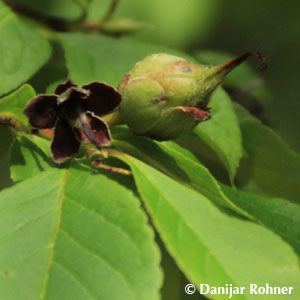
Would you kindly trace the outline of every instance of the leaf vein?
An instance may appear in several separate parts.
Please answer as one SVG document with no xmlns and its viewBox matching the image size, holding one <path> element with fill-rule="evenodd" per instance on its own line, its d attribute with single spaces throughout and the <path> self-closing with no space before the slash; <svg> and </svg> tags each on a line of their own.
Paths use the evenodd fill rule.
<svg viewBox="0 0 300 300">
<path fill-rule="evenodd" d="M 80 209 L 85 210 L 94 215 L 102 219 L 113 226 L 114 227 L 120 232 L 126 236 L 132 245 L 133 245 L 137 252 L 140 264 L 142 261 L 140 257 L 140 250 L 137 245 L 128 233 L 129 232 L 124 231 L 122 227 L 117 224 L 112 222 L 111 220 L 107 218 L 103 215 L 96 211 L 91 210 L 91 209 L 79 202 L 74 200 L 69 197 L 68 196 L 68 200 L 75 204 L 79 206 Z"/>
<path fill-rule="evenodd" d="M 62 232 L 75 244 L 83 251 L 87 253 L 91 256 L 94 257 L 104 264 L 115 273 L 119 275 L 127 286 L 135 299 L 136 299 L 135 294 L 132 288 L 130 283 L 126 278 L 121 272 L 120 270 L 119 270 L 109 263 L 97 253 L 92 252 L 92 251 L 83 245 L 77 240 L 68 232 L 64 229 L 60 228 L 62 229 L 60 231 Z"/>
<path fill-rule="evenodd" d="M 76 282 L 79 284 L 82 289 L 87 295 L 90 299 L 94 300 L 98 300 L 93 296 L 92 296 L 88 290 L 88 288 L 82 283 L 80 281 L 75 275 L 75 274 L 70 271 L 66 266 L 56 261 L 52 262 L 57 265 L 59 267 L 70 277 Z"/>
<path fill-rule="evenodd" d="M 11 265 L 4 268 L 5 269 L 0 270 L 0 272 L 3 272 L 7 270 L 15 268 L 16 266 L 25 261 L 34 255 L 38 252 L 49 247 L 51 245 L 47 245 L 41 248 L 36 249 L 32 251 L 28 254 L 22 256 L 16 263 L 12 264 Z"/>
<path fill-rule="evenodd" d="M 31 223 L 33 223 L 35 222 L 46 215 L 51 211 L 55 209 L 53 208 L 52 208 L 45 210 L 45 211 L 34 218 L 27 220 L 26 221 L 26 222 L 21 224 L 12 230 L 8 232 L 4 235 L 0 237 L 0 241 L 5 238 L 9 236 L 23 228 L 25 226 Z"/>
</svg>

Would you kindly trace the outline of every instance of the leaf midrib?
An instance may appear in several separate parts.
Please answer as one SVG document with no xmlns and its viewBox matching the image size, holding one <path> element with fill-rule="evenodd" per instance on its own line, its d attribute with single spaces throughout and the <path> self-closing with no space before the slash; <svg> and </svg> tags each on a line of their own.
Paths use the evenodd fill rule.
<svg viewBox="0 0 300 300">
<path fill-rule="evenodd" d="M 8 16 L 13 15 L 12 11 L 8 9 L 8 10 L 0 19 L 0 23 L 4 21 Z"/>
<path fill-rule="evenodd" d="M 48 265 L 47 267 L 43 285 L 40 298 L 45 299 L 51 270 L 54 260 L 55 245 L 60 228 L 62 215 L 62 208 L 65 197 L 66 185 L 67 179 L 69 172 L 69 168 L 67 168 L 62 178 L 62 183 L 61 192 L 59 197 L 58 210 L 58 215 L 56 223 L 56 227 L 55 232 L 53 237 L 53 241 L 51 247 Z"/>
</svg>

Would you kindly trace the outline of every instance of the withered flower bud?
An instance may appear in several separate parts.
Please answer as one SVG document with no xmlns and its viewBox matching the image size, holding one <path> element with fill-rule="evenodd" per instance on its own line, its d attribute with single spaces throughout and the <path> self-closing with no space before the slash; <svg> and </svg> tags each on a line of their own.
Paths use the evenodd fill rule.
<svg viewBox="0 0 300 300">
<path fill-rule="evenodd" d="M 110 112 L 116 108 L 121 101 L 121 96 L 114 88 L 103 83 L 95 82 L 85 85 L 79 88 L 69 80 L 59 85 L 53 95 L 40 95 L 36 97 L 29 102 L 24 110 L 24 114 L 29 118 L 29 122 L 32 127 L 40 129 L 55 128 L 54 133 L 54 137 L 51 147 L 51 151 L 54 158 L 57 162 L 62 162 L 76 154 L 79 150 L 80 142 L 89 143 L 93 143 L 97 148 L 101 148 L 101 146 L 110 144 L 111 139 L 108 127 L 100 117 Z"/>
</svg>

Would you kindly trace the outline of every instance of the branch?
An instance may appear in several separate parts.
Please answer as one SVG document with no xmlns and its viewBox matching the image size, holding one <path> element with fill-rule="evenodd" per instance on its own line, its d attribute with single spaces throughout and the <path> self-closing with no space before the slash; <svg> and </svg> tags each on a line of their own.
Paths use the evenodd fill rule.
<svg viewBox="0 0 300 300">
<path fill-rule="evenodd" d="M 107 12 L 104 16 L 101 21 L 101 23 L 103 23 L 111 18 L 116 9 L 119 2 L 119 0 L 111 0 L 111 2 L 109 8 Z"/>
<path fill-rule="evenodd" d="M 7 126 L 8 126 L 13 129 L 17 131 L 21 131 L 26 133 L 30 132 L 29 131 L 27 127 L 23 125 L 23 123 L 16 119 L 12 116 L 8 114 L 1 114 L 0 117 L 0 125 Z"/>
<path fill-rule="evenodd" d="M 116 173 L 123 175 L 130 176 L 132 175 L 132 172 L 128 170 L 121 168 L 113 167 L 102 163 L 98 161 L 95 161 L 90 164 L 93 166 L 93 167 L 103 169 L 111 172 Z"/>
<path fill-rule="evenodd" d="M 0 125 L 9 126 L 13 128 L 17 128 L 16 127 L 17 120 L 12 118 L 13 117 L 5 116 L 0 116 Z"/>
</svg>

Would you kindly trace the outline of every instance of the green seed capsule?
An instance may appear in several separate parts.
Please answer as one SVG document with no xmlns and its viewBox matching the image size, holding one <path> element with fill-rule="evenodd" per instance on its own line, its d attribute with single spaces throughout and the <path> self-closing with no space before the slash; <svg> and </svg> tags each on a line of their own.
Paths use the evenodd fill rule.
<svg viewBox="0 0 300 300">
<path fill-rule="evenodd" d="M 157 140 L 166 140 L 173 139 L 183 134 L 192 130 L 198 123 L 209 119 L 210 115 L 207 105 L 213 92 L 223 80 L 229 72 L 250 56 L 256 56 L 263 60 L 263 58 L 258 52 L 249 52 L 222 65 L 212 67 L 197 65 L 187 61 L 182 58 L 166 54 L 155 54 L 147 57 L 135 65 L 131 71 L 124 76 L 119 86 L 120 93 L 122 94 L 122 101 L 119 107 L 121 117 L 133 132 L 138 135 L 147 136 Z"/>
</svg>

